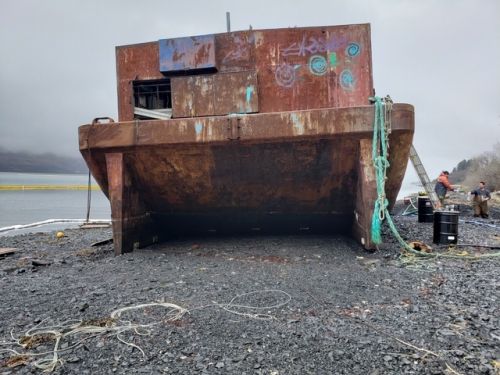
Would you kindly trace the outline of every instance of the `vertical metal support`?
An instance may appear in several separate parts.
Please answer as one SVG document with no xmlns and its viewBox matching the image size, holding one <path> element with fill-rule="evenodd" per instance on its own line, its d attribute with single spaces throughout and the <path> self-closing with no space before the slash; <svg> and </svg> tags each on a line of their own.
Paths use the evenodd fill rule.
<svg viewBox="0 0 500 375">
<path fill-rule="evenodd" d="M 237 117 L 228 117 L 227 120 L 227 128 L 226 126 L 227 132 L 227 139 L 230 140 L 239 140 L 240 138 L 240 129 L 241 127 L 240 122 L 241 118 Z"/>
<path fill-rule="evenodd" d="M 143 247 L 155 242 L 157 236 L 155 227 L 150 216 L 145 210 L 138 193 L 134 188 L 128 161 L 129 156 L 122 153 L 109 153 L 105 154 L 107 171 L 113 231 L 113 238 L 115 255 L 120 255 L 124 253 L 133 251 L 136 248 Z"/>
<path fill-rule="evenodd" d="M 226 18 L 227 32 L 230 32 L 231 31 L 230 18 L 230 12 L 226 12 Z"/>
<path fill-rule="evenodd" d="M 127 239 L 128 227 L 127 229 L 129 211 L 125 209 L 128 203 L 125 195 L 128 187 L 128 181 L 124 164 L 124 155 L 121 153 L 110 153 L 105 155 L 107 168 L 109 192 L 109 196 L 111 207 L 111 212 L 113 231 L 113 239 L 115 255 L 120 255 L 123 253 L 133 251 L 133 243 Z"/>
<path fill-rule="evenodd" d="M 375 170 L 373 166 L 372 155 L 372 139 L 363 139 L 359 141 L 359 160 L 357 168 L 358 182 L 357 180 L 354 220 L 352 230 L 353 235 L 361 244 L 366 250 L 373 250 L 376 248 L 371 239 L 371 223 L 375 199 L 377 199 L 376 182 Z"/>
</svg>

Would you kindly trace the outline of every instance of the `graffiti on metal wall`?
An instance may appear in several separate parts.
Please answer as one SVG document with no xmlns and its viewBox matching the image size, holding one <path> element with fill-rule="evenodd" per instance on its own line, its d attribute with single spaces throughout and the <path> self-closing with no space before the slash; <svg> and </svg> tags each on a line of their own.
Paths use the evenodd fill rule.
<svg viewBox="0 0 500 375">
<path fill-rule="evenodd" d="M 251 102 L 252 96 L 253 92 L 254 94 L 255 89 L 253 85 L 250 85 L 246 87 L 246 99 L 245 103 L 246 107 L 246 112 L 251 112 L 252 110 Z"/>
<path fill-rule="evenodd" d="M 327 39 L 319 37 L 310 37 L 308 38 L 304 35 L 301 41 L 295 42 L 291 44 L 287 47 L 280 50 L 281 56 L 304 56 L 312 54 L 323 53 L 327 51 L 332 51 L 343 48 L 347 45 L 347 39 L 344 37 L 337 37 L 333 35 Z"/>
<path fill-rule="evenodd" d="M 332 36 L 328 39 L 311 37 L 306 39 L 305 35 L 300 42 L 295 42 L 285 48 L 280 50 L 282 56 L 302 56 L 311 55 L 308 60 L 307 66 L 310 73 L 315 76 L 322 76 L 328 73 L 329 69 L 333 71 L 338 67 L 343 68 L 342 72 L 337 76 L 341 87 L 347 91 L 353 91 L 356 85 L 356 79 L 350 64 L 354 63 L 356 56 L 359 56 L 361 52 L 361 47 L 359 43 L 355 42 L 349 42 L 343 37 L 338 37 Z M 280 86 L 287 88 L 293 87 L 297 80 L 297 70 L 303 65 L 284 62 L 276 67 L 275 72 L 276 83 Z"/>
<path fill-rule="evenodd" d="M 312 74 L 316 75 L 321 76 L 327 73 L 328 65 L 327 61 L 325 57 L 321 55 L 312 55 L 309 61 L 309 69 Z"/>
<path fill-rule="evenodd" d="M 340 77 L 340 83 L 343 88 L 347 90 L 353 90 L 355 85 L 355 79 L 352 73 L 349 69 L 346 69 L 341 72 Z"/>
<path fill-rule="evenodd" d="M 346 91 L 350 91 L 354 90 L 356 83 L 356 79 L 353 72 L 349 68 L 345 68 L 341 73 L 339 77 L 341 87 Z M 350 42 L 345 49 L 346 64 L 350 64 L 353 60 L 352 59 L 359 55 L 361 51 L 361 48 L 359 44 L 354 42 Z"/>
<path fill-rule="evenodd" d="M 239 36 L 235 36 L 234 39 L 235 48 L 229 51 L 223 59 L 222 62 L 223 64 L 234 61 L 248 60 L 250 59 L 251 47 L 253 43 L 253 36 L 250 36 L 248 40 L 245 39 Z"/>
<path fill-rule="evenodd" d="M 196 122 L 195 125 L 195 132 L 198 137 L 202 132 L 203 128 L 203 124 L 199 122 Z"/>
<path fill-rule="evenodd" d="M 287 63 L 283 63 L 276 68 L 275 73 L 275 78 L 278 85 L 285 87 L 292 87 L 295 82 L 296 78 L 296 69 L 301 65 L 292 65 Z"/>
<path fill-rule="evenodd" d="M 334 68 L 337 66 L 337 56 L 335 52 L 330 52 L 329 55 L 329 62 L 331 67 Z"/>
<path fill-rule="evenodd" d="M 346 56 L 353 57 L 357 56 L 360 52 L 360 48 L 359 44 L 351 42 L 348 45 L 345 52 Z"/>
<path fill-rule="evenodd" d="M 303 135 L 305 130 L 304 123 L 301 119 L 296 113 L 292 113 L 291 116 L 290 115 L 293 124 L 294 134 L 297 135 Z"/>
<path fill-rule="evenodd" d="M 250 103 L 252 95 L 254 91 L 254 86 L 252 85 L 246 87 L 246 102 L 249 103 Z"/>
</svg>

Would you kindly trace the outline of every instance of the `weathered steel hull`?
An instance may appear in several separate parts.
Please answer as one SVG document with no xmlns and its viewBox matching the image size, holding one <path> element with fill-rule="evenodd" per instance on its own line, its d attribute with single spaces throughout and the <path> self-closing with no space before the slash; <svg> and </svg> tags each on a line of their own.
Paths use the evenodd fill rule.
<svg viewBox="0 0 500 375">
<path fill-rule="evenodd" d="M 226 116 L 221 116 L 84 125 L 79 128 L 80 150 L 96 180 L 111 203 L 115 252 L 120 254 L 180 232 L 233 231 L 338 231 L 351 233 L 367 249 L 373 248 L 370 238 L 370 225 L 376 191 L 375 178 L 371 160 L 372 125 L 374 114 L 373 106 L 350 107 Z M 390 137 L 390 165 L 386 186 L 388 200 L 394 203 L 405 172 L 414 129 L 414 114 L 412 105 L 394 104 L 392 112 L 392 131 Z"/>
</svg>

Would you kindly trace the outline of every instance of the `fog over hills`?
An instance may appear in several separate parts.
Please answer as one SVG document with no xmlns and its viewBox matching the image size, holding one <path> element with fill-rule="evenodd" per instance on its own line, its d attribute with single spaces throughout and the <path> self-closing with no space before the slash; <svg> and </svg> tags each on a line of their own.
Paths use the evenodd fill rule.
<svg viewBox="0 0 500 375">
<path fill-rule="evenodd" d="M 39 154 L 16 151 L 10 151 L 0 148 L 0 172 L 13 172 L 36 173 L 62 173 L 79 174 L 89 172 L 82 157 L 70 157 L 58 155 L 51 153 L 45 153 Z"/>
</svg>

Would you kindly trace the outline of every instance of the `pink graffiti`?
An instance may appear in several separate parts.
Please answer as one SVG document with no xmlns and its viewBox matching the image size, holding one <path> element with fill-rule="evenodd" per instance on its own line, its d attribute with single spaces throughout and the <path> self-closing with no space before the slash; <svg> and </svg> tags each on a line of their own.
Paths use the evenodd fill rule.
<svg viewBox="0 0 500 375">
<path fill-rule="evenodd" d="M 328 51 L 334 51 L 343 48 L 347 45 L 347 39 L 344 37 L 336 37 L 332 35 L 327 39 L 322 38 L 310 37 L 307 40 L 305 34 L 300 42 L 295 42 L 286 48 L 279 50 L 283 56 L 305 56 L 311 54 L 322 53 Z"/>
<path fill-rule="evenodd" d="M 278 85 L 285 87 L 292 87 L 294 84 L 296 78 L 295 67 L 289 64 L 284 63 L 282 64 L 276 68 L 275 73 L 275 78 Z"/>
</svg>

